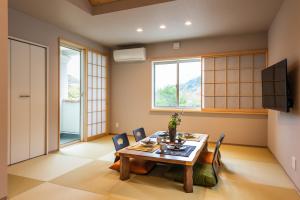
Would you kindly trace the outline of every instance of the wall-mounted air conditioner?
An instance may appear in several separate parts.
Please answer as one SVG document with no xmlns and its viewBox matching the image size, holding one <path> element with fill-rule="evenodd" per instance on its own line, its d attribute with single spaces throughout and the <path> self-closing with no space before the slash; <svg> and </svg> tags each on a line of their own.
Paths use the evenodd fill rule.
<svg viewBox="0 0 300 200">
<path fill-rule="evenodd" d="M 128 62 L 141 61 L 145 61 L 146 59 L 146 49 L 144 48 L 134 48 L 130 49 L 114 50 L 113 53 L 114 61 L 117 62 Z"/>
</svg>

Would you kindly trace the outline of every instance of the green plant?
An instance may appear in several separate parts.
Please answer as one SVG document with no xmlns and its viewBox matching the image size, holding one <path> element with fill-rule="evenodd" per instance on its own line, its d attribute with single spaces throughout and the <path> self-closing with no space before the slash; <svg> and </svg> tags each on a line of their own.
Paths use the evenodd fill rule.
<svg viewBox="0 0 300 200">
<path fill-rule="evenodd" d="M 182 113 L 178 114 L 179 113 L 174 113 L 171 117 L 170 122 L 169 120 L 168 128 L 171 129 L 176 129 L 176 128 L 179 124 L 180 126 L 181 120 Z"/>
</svg>

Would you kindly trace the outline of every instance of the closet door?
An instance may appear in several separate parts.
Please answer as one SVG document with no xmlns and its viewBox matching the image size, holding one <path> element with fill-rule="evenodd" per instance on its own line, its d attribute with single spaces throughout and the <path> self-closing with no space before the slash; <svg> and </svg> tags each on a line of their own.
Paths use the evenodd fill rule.
<svg viewBox="0 0 300 200">
<path fill-rule="evenodd" d="M 29 152 L 30 116 L 30 45 L 12 40 L 11 43 L 11 107 L 11 164 L 19 162 L 24 160 L 29 159 Z"/>
<path fill-rule="evenodd" d="M 46 118 L 45 114 L 46 88 L 46 49 L 41 47 L 30 45 L 30 58 L 31 68 L 30 73 L 31 81 L 30 85 L 31 93 L 30 120 L 30 158 L 31 158 L 45 154 L 45 134 L 46 130 L 45 125 Z"/>
</svg>

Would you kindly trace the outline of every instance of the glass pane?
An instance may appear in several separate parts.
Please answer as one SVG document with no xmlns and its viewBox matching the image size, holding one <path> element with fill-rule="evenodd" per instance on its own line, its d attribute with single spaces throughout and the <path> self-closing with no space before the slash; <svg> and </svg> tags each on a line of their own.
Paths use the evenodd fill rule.
<svg viewBox="0 0 300 200">
<path fill-rule="evenodd" d="M 97 126 L 97 133 L 102 133 L 102 128 L 101 123 L 98 123 Z"/>
<path fill-rule="evenodd" d="M 93 77 L 93 88 L 97 88 L 97 77 Z"/>
<path fill-rule="evenodd" d="M 106 131 L 106 123 L 104 123 L 106 122 L 102 123 L 102 133 L 105 133 Z"/>
<path fill-rule="evenodd" d="M 215 70 L 225 70 L 226 68 L 226 57 L 219 57 L 215 58 Z"/>
<path fill-rule="evenodd" d="M 226 108 L 226 97 L 215 97 L 215 108 Z"/>
<path fill-rule="evenodd" d="M 101 89 L 98 89 L 98 93 L 96 94 L 98 94 L 97 99 L 100 100 L 101 98 Z"/>
<path fill-rule="evenodd" d="M 97 102 L 97 111 L 101 111 L 101 101 L 99 99 Z"/>
<path fill-rule="evenodd" d="M 105 67 L 102 67 L 101 69 L 102 73 L 102 77 L 106 77 L 106 71 Z"/>
<path fill-rule="evenodd" d="M 92 124 L 92 113 L 88 113 L 88 124 Z"/>
<path fill-rule="evenodd" d="M 99 54 L 97 55 L 98 59 L 97 58 L 98 62 L 97 65 L 100 66 L 101 66 L 101 55 Z"/>
<path fill-rule="evenodd" d="M 88 51 L 88 63 L 92 63 L 92 52 L 90 51 Z"/>
<path fill-rule="evenodd" d="M 105 110 L 106 108 L 106 101 L 104 99 L 102 102 L 102 109 Z"/>
<path fill-rule="evenodd" d="M 206 97 L 204 98 L 203 107 L 206 108 L 214 108 L 214 97 Z"/>
<path fill-rule="evenodd" d="M 93 52 L 93 64 L 97 64 L 97 54 Z"/>
<path fill-rule="evenodd" d="M 88 87 L 91 88 L 92 88 L 93 83 L 92 82 L 92 77 L 90 76 L 88 76 Z"/>
<path fill-rule="evenodd" d="M 97 89 L 93 89 L 93 100 L 96 100 L 97 98 Z"/>
<path fill-rule="evenodd" d="M 214 92 L 215 94 L 214 89 L 214 84 L 204 84 L 203 91 L 204 96 L 214 96 Z"/>
<path fill-rule="evenodd" d="M 93 124 L 96 123 L 97 123 L 97 113 L 95 111 L 93 114 Z"/>
<path fill-rule="evenodd" d="M 243 55 L 245 56 L 241 56 L 240 59 L 240 67 L 241 69 L 246 68 L 253 68 L 253 56 L 251 55 Z"/>
<path fill-rule="evenodd" d="M 104 111 L 102 111 L 102 121 L 106 121 L 106 112 Z"/>
<path fill-rule="evenodd" d="M 102 56 L 102 66 L 104 66 L 105 68 L 106 64 L 106 57 L 104 56 Z"/>
<path fill-rule="evenodd" d="M 102 99 L 106 99 L 106 90 L 105 89 L 101 89 L 102 91 Z"/>
<path fill-rule="evenodd" d="M 193 61 L 191 62 L 185 62 L 179 63 L 179 106 L 182 107 L 200 107 L 201 105 L 201 62 L 199 61 Z"/>
<path fill-rule="evenodd" d="M 92 65 L 90 63 L 88 66 L 88 75 L 90 75 L 91 77 L 93 70 Z"/>
<path fill-rule="evenodd" d="M 92 127 L 92 135 L 96 135 L 97 131 L 97 129 L 95 128 L 97 128 L 96 124 L 93 124 Z"/>
<path fill-rule="evenodd" d="M 100 77 L 101 77 L 101 67 L 98 66 L 98 72 L 97 76 Z"/>
<path fill-rule="evenodd" d="M 88 99 L 91 100 L 92 98 L 92 89 L 88 89 Z"/>
<path fill-rule="evenodd" d="M 155 96 L 154 103 L 156 107 L 176 107 L 177 105 L 177 97 L 176 99 L 177 93 L 176 89 L 177 81 L 177 64 L 175 63 L 156 63 L 154 68 L 155 72 L 154 88 Z"/>
<path fill-rule="evenodd" d="M 88 125 L 88 136 L 91 136 L 92 134 L 92 125 Z"/>
<path fill-rule="evenodd" d="M 204 58 L 204 70 L 214 70 L 214 58 Z"/>
<path fill-rule="evenodd" d="M 93 65 L 93 76 L 97 76 L 98 70 L 96 65 Z"/>
<path fill-rule="evenodd" d="M 231 109 L 235 109 L 239 108 L 239 97 L 227 97 L 227 108 Z"/>
<path fill-rule="evenodd" d="M 227 57 L 227 68 L 230 69 L 239 69 L 239 57 L 237 56 L 229 56 L 231 57 Z"/>
<path fill-rule="evenodd" d="M 102 78 L 102 88 L 105 88 L 106 86 L 106 79 L 104 78 Z"/>
<path fill-rule="evenodd" d="M 88 101 L 88 112 L 92 112 L 92 102 L 90 101 Z"/>
<path fill-rule="evenodd" d="M 99 77 L 97 78 L 98 82 L 98 88 L 102 88 L 101 83 L 101 78 Z"/>
<path fill-rule="evenodd" d="M 96 101 L 93 101 L 93 110 L 92 108 L 93 112 L 97 111 L 97 106 Z"/>
<path fill-rule="evenodd" d="M 101 122 L 101 112 L 97 112 L 98 118 L 97 116 L 97 121 L 98 123 Z"/>
</svg>

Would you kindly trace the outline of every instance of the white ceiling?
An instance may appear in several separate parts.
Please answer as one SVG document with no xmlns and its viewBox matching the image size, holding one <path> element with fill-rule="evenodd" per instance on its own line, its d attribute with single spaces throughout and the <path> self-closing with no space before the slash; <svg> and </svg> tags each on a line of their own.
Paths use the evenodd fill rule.
<svg viewBox="0 0 300 200">
<path fill-rule="evenodd" d="M 209 37 L 214 36 L 240 34 L 267 31 L 283 0 L 181 0 L 122 11 L 94 16 L 73 4 L 67 0 L 9 0 L 10 7 L 28 14 L 34 17 L 47 21 L 60 27 L 105 45 L 110 46 L 138 43 L 149 43 L 184 39 L 200 37 Z M 187 28 L 184 24 L 185 20 L 191 20 L 193 24 Z M 164 30 L 159 29 L 159 24 L 165 24 L 168 28 Z M 142 27 L 145 32 L 139 33 L 135 32 L 138 27 Z"/>
</svg>

